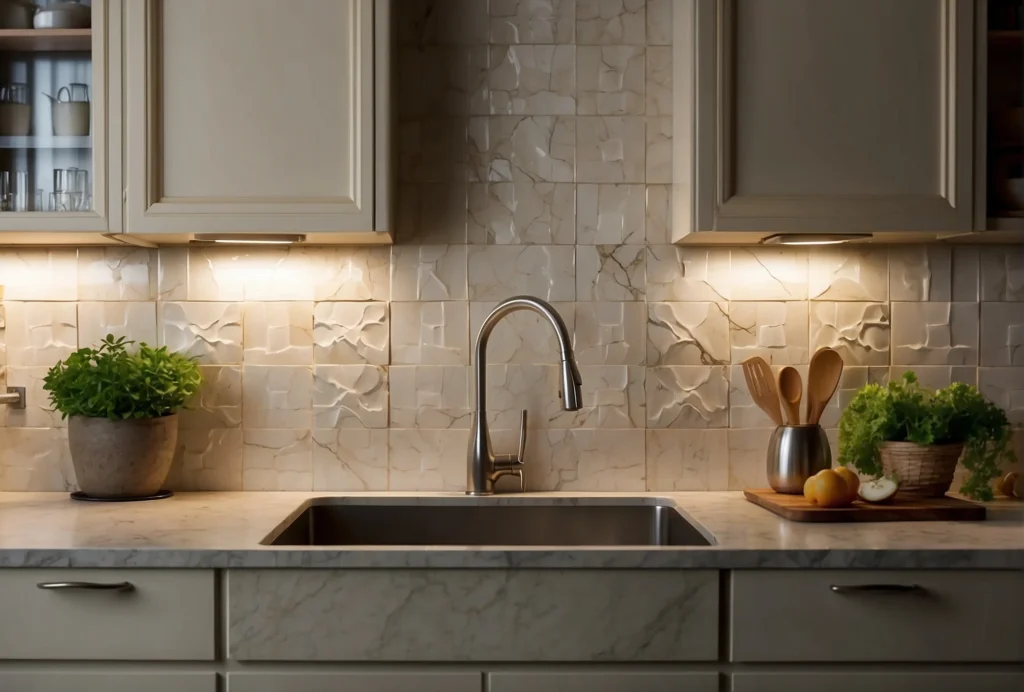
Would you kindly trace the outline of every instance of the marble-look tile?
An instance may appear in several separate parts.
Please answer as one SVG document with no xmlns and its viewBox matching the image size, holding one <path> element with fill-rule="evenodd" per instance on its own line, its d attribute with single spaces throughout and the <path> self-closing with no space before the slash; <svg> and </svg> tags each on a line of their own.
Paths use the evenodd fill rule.
<svg viewBox="0 0 1024 692">
<path fill-rule="evenodd" d="M 445 183 L 466 182 L 477 178 L 469 163 L 470 148 L 468 139 L 469 133 L 469 119 L 465 117 L 428 117 L 401 123 L 397 126 L 398 153 L 397 151 L 399 183 Z"/>
<path fill-rule="evenodd" d="M 553 417 L 548 427 L 593 428 L 604 429 L 643 429 L 645 425 L 645 381 L 646 369 L 642 366 L 598 365 L 594 366 L 582 365 L 579 368 L 583 384 L 582 408 L 575 412 L 562 412 Z M 560 408 L 560 399 L 555 399 Z"/>
<path fill-rule="evenodd" d="M 883 366 L 852 366 L 844 367 L 837 390 L 823 412 L 820 421 L 820 425 L 827 429 L 837 428 L 842 413 L 857 394 L 859 390 L 868 384 L 887 384 L 890 380 L 890 376 L 898 378 L 906 368 L 890 368 Z M 915 371 L 934 370 L 944 370 L 948 372 L 950 368 L 914 368 Z M 806 400 L 801 405 L 801 416 L 806 416 Z M 738 377 L 742 378 L 742 374 L 738 373 Z M 806 375 L 806 371 L 800 374 Z"/>
<path fill-rule="evenodd" d="M 646 207 L 645 230 L 646 241 L 648 245 L 665 245 L 670 243 L 672 234 L 672 191 L 670 185 L 647 185 L 646 190 Z"/>
<path fill-rule="evenodd" d="M 764 428 L 776 426 L 770 417 L 756 405 L 750 393 L 740 364 L 734 364 L 728 368 L 729 386 L 729 427 L 735 429 Z M 804 382 L 808 382 L 808 366 L 804 364 L 794 366 Z M 778 373 L 782 366 L 777 365 L 772 367 L 773 376 L 776 380 Z"/>
<path fill-rule="evenodd" d="M 21 367 L 11 366 L 6 368 L 6 384 L 0 379 L 0 385 L 25 388 L 26 408 L 20 410 L 5 406 L 0 415 L 6 414 L 6 425 L 10 427 L 31 428 L 67 428 L 67 422 L 52 406 L 49 393 L 43 390 L 44 379 L 49 369 L 47 366 L 37 366 Z M 8 452 L 4 450 L 0 455 Z"/>
<path fill-rule="evenodd" d="M 670 184 L 673 180 L 673 163 L 672 134 L 673 120 L 671 116 L 651 116 L 646 118 L 646 183 L 653 183 Z"/>
<path fill-rule="evenodd" d="M 725 366 L 667 366 L 648 369 L 645 384 L 646 390 L 647 428 L 726 428 L 729 423 L 729 385 Z"/>
<path fill-rule="evenodd" d="M 238 364 L 243 362 L 243 350 L 242 305 L 238 303 L 208 302 L 169 302 L 158 304 L 157 314 L 160 343 L 167 346 L 170 351 L 197 358 L 201 364 Z"/>
<path fill-rule="evenodd" d="M 647 348 L 647 361 L 648 366 L 667 365 L 721 365 L 730 361 L 730 306 L 725 303 L 699 302 L 675 303 L 648 303 Z"/>
<path fill-rule="evenodd" d="M 388 489 L 388 431 L 384 429 L 371 429 L 321 430 L 313 430 L 312 462 L 313 466 L 313 490 L 326 491 L 379 491 Z"/>
<path fill-rule="evenodd" d="M 107 334 L 112 334 L 116 337 L 123 337 L 136 342 L 156 346 L 158 342 L 157 328 L 156 303 L 150 302 L 81 302 L 78 306 L 78 343 L 82 346 L 96 346 Z"/>
<path fill-rule="evenodd" d="M 156 292 L 156 251 L 144 248 L 121 247 L 97 248 L 83 247 L 78 250 L 78 299 L 94 301 L 148 301 L 154 299 Z"/>
<path fill-rule="evenodd" d="M 156 250 L 157 275 L 156 284 L 156 299 L 164 301 L 184 301 L 188 299 L 188 265 L 189 249 L 185 247 L 169 247 Z"/>
<path fill-rule="evenodd" d="M 569 116 L 494 116 L 471 118 L 469 132 L 470 154 L 473 160 L 473 180 L 494 182 L 508 182 L 524 178 L 537 182 L 573 182 L 576 163 L 576 118 Z"/>
<path fill-rule="evenodd" d="M 673 114 L 673 50 L 669 47 L 648 47 L 646 54 L 646 104 L 645 111 L 648 116 L 668 116 Z"/>
<path fill-rule="evenodd" d="M 77 488 L 68 445 L 66 428 L 25 428 L 9 427 L 0 429 L 0 449 L 5 450 L 0 456 L 0 491 L 71 491 Z"/>
<path fill-rule="evenodd" d="M 70 355 L 78 347 L 77 318 L 76 303 L 67 303 L 6 302 L 5 306 L 6 322 L 5 332 L 7 352 L 7 364 L 15 366 L 51 366 Z"/>
<path fill-rule="evenodd" d="M 490 42 L 497 44 L 571 44 L 575 41 L 576 0 L 489 0 L 488 7 L 490 18 Z"/>
<path fill-rule="evenodd" d="M 497 183 L 473 183 L 469 187 L 468 239 L 471 244 L 515 245 L 536 244 L 572 245 L 575 240 L 575 186 L 570 184 L 536 183 L 525 177 L 518 177 L 515 182 Z"/>
<path fill-rule="evenodd" d="M 314 429 L 364 428 L 386 428 L 388 424 L 388 382 L 387 371 L 384 367 L 369 365 L 319 365 L 314 367 L 313 417 Z"/>
<path fill-rule="evenodd" d="M 642 45 L 646 42 L 646 10 L 647 0 L 576 0 L 577 17 L 576 30 L 576 44 L 617 45 L 621 44 Z"/>
<path fill-rule="evenodd" d="M 979 297 L 979 248 L 966 246 L 956 247 L 937 245 L 892 246 L 889 251 L 889 296 L 892 301 L 912 301 L 977 302 Z"/>
<path fill-rule="evenodd" d="M 489 23 L 487 3 L 476 0 L 425 0 L 421 2 L 403 0 L 402 5 L 421 6 L 424 11 L 413 16 L 415 45 L 469 45 L 486 44 L 488 35 Z"/>
<path fill-rule="evenodd" d="M 576 296 L 578 300 L 589 301 L 643 301 L 645 296 L 645 270 L 646 248 L 640 245 L 595 245 L 593 246 L 577 246 L 576 269 Z"/>
<path fill-rule="evenodd" d="M 445 183 L 404 183 L 397 186 L 397 207 L 395 223 L 395 235 L 403 243 L 465 243 L 467 239 L 468 191 L 466 182 Z"/>
<path fill-rule="evenodd" d="M 389 367 L 390 402 L 390 425 L 397 428 L 441 429 L 457 428 L 469 429 L 472 409 L 471 397 L 472 391 L 471 369 L 464 366 L 397 365 Z"/>
<path fill-rule="evenodd" d="M 0 252 L 0 283 L 5 288 L 4 299 L 8 301 L 73 301 L 78 299 L 78 266 L 77 251 L 72 248 L 45 249 L 41 248 L 2 248 Z"/>
<path fill-rule="evenodd" d="M 910 371 L 914 372 L 923 388 L 933 390 L 944 388 L 955 382 L 977 386 L 978 374 L 978 368 L 974 366 L 963 366 L 959 365 L 947 366 L 915 366 L 911 367 L 904 365 L 900 366 L 893 366 L 888 369 L 890 380 L 900 380 L 906 372 Z M 871 368 L 872 372 L 880 368 Z"/>
<path fill-rule="evenodd" d="M 424 302 L 412 303 L 396 302 L 391 304 L 392 327 L 391 340 L 392 364 L 405 364 L 460 365 L 469 363 L 468 302 Z"/>
<path fill-rule="evenodd" d="M 739 301 L 786 301 L 803 300 L 808 297 L 808 255 L 806 249 L 757 247 L 759 248 L 735 248 L 730 251 L 731 299 Z"/>
<path fill-rule="evenodd" d="M 199 391 L 179 414 L 181 429 L 211 429 L 240 427 L 242 423 L 242 366 L 200 365 L 200 372 L 203 378 L 203 384 Z"/>
<path fill-rule="evenodd" d="M 469 430 L 456 429 L 436 430 L 390 428 L 389 433 L 389 488 L 393 491 L 425 490 L 448 491 L 464 491 L 466 487 L 466 461 L 470 435 Z"/>
<path fill-rule="evenodd" d="M 645 118 L 641 116 L 586 116 L 576 118 L 575 122 L 577 134 L 576 179 L 578 183 L 646 183 L 646 133 Z"/>
<path fill-rule="evenodd" d="M 499 301 L 515 295 L 530 294 L 552 302 L 576 300 L 574 277 L 575 266 L 573 246 L 547 246 L 533 245 L 529 246 L 470 246 L 468 259 L 469 297 L 471 301 Z"/>
<path fill-rule="evenodd" d="M 313 301 L 390 301 L 390 246 L 372 247 L 304 248 L 307 269 L 314 281 Z M 277 301 L 288 298 L 276 297 Z"/>
<path fill-rule="evenodd" d="M 242 489 L 248 491 L 313 490 L 312 432 L 308 430 L 274 429 L 243 430 L 242 467 Z"/>
<path fill-rule="evenodd" d="M 772 429 L 730 429 L 728 433 L 729 458 L 728 467 L 728 490 L 742 490 L 748 488 L 767 488 L 767 447 Z"/>
<path fill-rule="evenodd" d="M 809 247 L 809 276 L 808 295 L 812 300 L 884 302 L 889 299 L 889 285 L 887 249 L 883 247 L 825 247 Z"/>
<path fill-rule="evenodd" d="M 982 367 L 978 369 L 978 388 L 988 399 L 1003 409 L 1011 423 L 1016 427 L 1024 427 L 1024 368 L 1018 367 L 998 367 L 994 368 Z"/>
<path fill-rule="evenodd" d="M 6 307 L 0 302 L 0 365 L 6 364 L 7 360 L 6 315 Z M 0 300 L 2 300 L 2 295 L 3 289 L 0 285 Z"/>
<path fill-rule="evenodd" d="M 387 365 L 390 360 L 390 335 L 388 304 L 381 302 L 321 302 L 315 304 L 313 311 L 313 362 L 317 364 L 362 364 Z"/>
<path fill-rule="evenodd" d="M 978 364 L 979 320 L 978 303 L 917 302 L 892 302 L 891 307 L 891 334 L 892 350 L 891 361 L 893 365 L 974 365 Z M 1024 326 L 1020 326 L 1021 334 L 1021 343 L 1024 344 Z M 1024 364 L 1024 355 L 1020 363 Z"/>
<path fill-rule="evenodd" d="M 643 115 L 645 110 L 646 87 L 645 48 L 638 46 L 581 46 L 576 49 L 576 67 L 578 75 L 578 115 Z"/>
<path fill-rule="evenodd" d="M 728 484 L 729 457 L 728 431 L 717 429 L 693 430 L 674 430 L 659 429 L 646 431 L 647 491 L 697 491 L 724 490 Z"/>
<path fill-rule="evenodd" d="M 889 305 L 882 303 L 840 302 L 811 302 L 810 307 L 810 347 L 812 352 L 827 346 L 837 350 L 846 365 L 889 365 L 890 352 L 890 324 Z"/>
<path fill-rule="evenodd" d="M 1019 246 L 987 246 L 980 249 L 981 301 L 1006 302 L 1024 302 L 1024 247 Z"/>
<path fill-rule="evenodd" d="M 486 50 L 483 46 L 449 46 L 417 45 L 398 48 L 396 60 L 398 85 L 396 102 L 399 119 L 404 120 L 425 117 L 453 116 L 466 115 L 470 112 L 471 85 L 474 81 L 472 71 L 480 61 L 472 58 L 474 52 Z M 486 66 L 486 55 L 482 62 Z"/>
<path fill-rule="evenodd" d="M 646 290 L 647 300 L 662 302 L 687 301 L 724 301 L 732 298 L 730 275 L 730 250 L 725 248 L 679 247 L 669 245 L 658 245 L 647 248 L 647 283 Z"/>
<path fill-rule="evenodd" d="M 488 339 L 486 358 L 488 363 L 549 364 L 558 363 L 560 359 L 560 346 L 555 331 L 548 319 L 533 311 L 525 310 L 508 314 L 496 324 Z M 477 337 L 484 321 L 498 303 L 492 302 L 472 302 L 470 306 L 470 332 L 471 346 L 475 347 Z M 572 303 L 557 303 L 553 306 L 564 322 L 571 336 L 575 318 Z M 471 362 L 475 362 L 475 353 L 470 353 Z"/>
<path fill-rule="evenodd" d="M 640 302 L 579 302 L 574 304 L 575 312 L 574 352 L 579 365 L 645 365 L 647 306 Z"/>
<path fill-rule="evenodd" d="M 490 46 L 489 74 L 486 82 L 488 111 L 492 115 L 573 115 L 576 111 L 576 47 L 572 45 L 499 45 Z"/>
<path fill-rule="evenodd" d="M 467 296 L 467 254 L 465 245 L 396 245 L 392 250 L 391 271 L 391 298 L 396 301 L 422 301 L 465 300 Z"/>
<path fill-rule="evenodd" d="M 997 303 L 987 302 L 980 304 L 980 335 L 981 343 L 980 364 L 984 366 L 1024 366 L 1024 307 L 1017 303 Z M 953 304 L 962 306 L 961 311 L 966 312 L 973 310 L 973 314 L 976 319 L 978 304 Z M 894 329 L 896 322 L 896 313 L 894 304 Z M 968 326 L 964 324 L 965 333 Z"/>
<path fill-rule="evenodd" d="M 309 429 L 312 425 L 313 371 L 312 366 L 267 366 L 246 364 L 243 369 L 242 401 L 243 405 L 243 428 Z"/>
<path fill-rule="evenodd" d="M 647 0 L 647 42 L 649 46 L 672 45 L 673 17 L 672 7 L 674 0 Z"/>
<path fill-rule="evenodd" d="M 547 429 L 530 431 L 527 439 L 526 462 L 524 469 L 524 483 L 527 491 L 596 491 L 641 492 L 645 489 L 644 430 Z M 518 487 L 513 479 L 503 479 L 498 488 Z"/>
<path fill-rule="evenodd" d="M 313 363 L 313 303 L 308 301 L 287 302 L 252 302 L 244 304 L 243 315 L 244 362 L 263 365 L 307 365 Z"/>
<path fill-rule="evenodd" d="M 189 248 L 187 283 L 188 301 L 241 301 L 246 299 L 246 284 L 256 276 L 263 282 L 273 271 L 273 267 L 287 256 L 285 248 L 240 248 L 219 246 Z"/>
<path fill-rule="evenodd" d="M 610 245 L 643 243 L 645 231 L 645 187 L 641 185 L 593 184 L 582 184 L 577 187 L 576 243 L 580 245 Z"/>
<path fill-rule="evenodd" d="M 243 489 L 242 477 L 243 457 L 243 431 L 239 428 L 230 429 L 216 428 L 197 428 L 179 430 L 177 451 L 166 486 L 172 490 L 185 492 L 206 491 L 238 491 Z"/>
<path fill-rule="evenodd" d="M 759 356 L 771 364 L 800 364 L 809 362 L 808 335 L 809 308 L 807 302 L 734 302 L 729 305 L 729 321 L 732 363 L 740 363 L 749 358 Z"/>
</svg>

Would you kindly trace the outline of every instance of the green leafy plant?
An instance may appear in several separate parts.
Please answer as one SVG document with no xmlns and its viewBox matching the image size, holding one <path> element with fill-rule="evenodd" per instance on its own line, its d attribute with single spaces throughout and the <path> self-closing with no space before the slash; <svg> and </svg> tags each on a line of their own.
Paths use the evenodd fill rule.
<svg viewBox="0 0 1024 692">
<path fill-rule="evenodd" d="M 991 483 L 999 474 L 1001 463 L 1012 463 L 1015 458 L 1011 445 L 1011 429 L 1005 413 L 997 406 L 985 399 L 975 387 L 959 382 L 933 392 L 921 387 L 914 372 L 906 372 L 901 380 L 891 382 L 886 385 L 870 384 L 862 388 L 843 412 L 839 426 L 839 461 L 844 464 L 851 464 L 863 473 L 877 478 L 883 471 L 878 449 L 884 441 L 905 441 L 922 445 L 965 444 L 961 462 L 970 473 L 960 490 L 964 495 L 980 500 L 991 500 L 993 496 Z"/>
<path fill-rule="evenodd" d="M 200 388 L 202 377 L 194 361 L 178 354 L 168 352 L 166 347 L 153 348 L 142 342 L 132 352 L 128 349 L 136 343 L 108 334 L 97 348 L 80 348 L 48 371 L 44 380 L 44 388 L 49 394 L 52 405 L 65 418 L 72 416 L 108 418 L 112 420 L 154 418 L 176 413 Z"/>
</svg>

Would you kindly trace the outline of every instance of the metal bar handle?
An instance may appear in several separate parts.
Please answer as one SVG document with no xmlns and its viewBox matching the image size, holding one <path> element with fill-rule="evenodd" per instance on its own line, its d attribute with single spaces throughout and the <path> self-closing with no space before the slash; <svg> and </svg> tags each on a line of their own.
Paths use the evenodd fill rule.
<svg viewBox="0 0 1024 692">
<path fill-rule="evenodd" d="M 129 582 L 109 582 L 111 583 L 97 582 L 68 581 L 70 582 L 44 582 L 36 584 L 38 589 L 45 590 L 80 590 L 130 592 L 134 590 L 134 585 Z"/>
<path fill-rule="evenodd" d="M 830 589 L 833 593 L 840 594 L 883 593 L 905 593 L 924 594 L 927 590 L 922 586 L 915 584 L 886 584 L 841 585 L 831 585 Z"/>
</svg>

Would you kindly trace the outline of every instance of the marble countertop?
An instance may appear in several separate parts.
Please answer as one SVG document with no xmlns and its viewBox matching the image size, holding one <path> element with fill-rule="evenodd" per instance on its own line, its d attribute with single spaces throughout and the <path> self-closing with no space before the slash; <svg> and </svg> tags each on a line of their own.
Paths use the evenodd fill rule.
<svg viewBox="0 0 1024 692">
<path fill-rule="evenodd" d="M 941 568 L 1024 569 L 1024 504 L 1007 500 L 990 504 L 987 522 L 920 522 L 840 524 L 805 524 L 786 521 L 746 501 L 739 492 L 647 493 L 535 493 L 472 499 L 456 493 L 387 493 L 226 492 L 220 493 L 185 493 L 155 502 L 98 504 L 72 502 L 65 493 L 0 493 L 0 567 L 281 568 L 680 568 Z M 713 546 L 604 548 L 410 547 L 297 547 L 260 545 L 260 541 L 304 502 L 315 497 L 349 498 L 341 501 L 393 501 L 401 496 L 419 503 L 456 502 L 574 502 L 581 498 L 598 498 L 603 503 L 641 497 L 646 504 L 668 499 L 715 541 Z"/>
</svg>

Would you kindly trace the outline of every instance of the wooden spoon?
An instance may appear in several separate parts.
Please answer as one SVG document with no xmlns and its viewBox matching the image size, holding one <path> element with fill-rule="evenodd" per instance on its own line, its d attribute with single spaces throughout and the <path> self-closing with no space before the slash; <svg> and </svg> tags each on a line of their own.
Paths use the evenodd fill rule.
<svg viewBox="0 0 1024 692">
<path fill-rule="evenodd" d="M 785 410 L 788 424 L 793 425 L 800 425 L 800 405 L 803 394 L 803 383 L 800 373 L 791 366 L 784 366 L 778 374 L 778 387 Z"/>
<path fill-rule="evenodd" d="M 843 362 L 841 356 L 831 348 L 822 348 L 814 354 L 810 362 L 809 375 L 807 386 L 807 423 L 812 424 L 817 424 L 825 408 L 832 397 L 838 385 L 843 369 Z"/>
<path fill-rule="evenodd" d="M 760 357 L 753 357 L 743 362 L 742 366 L 744 375 L 754 402 L 778 425 L 783 425 L 783 419 L 777 387 L 770 368 L 766 361 Z"/>
</svg>

